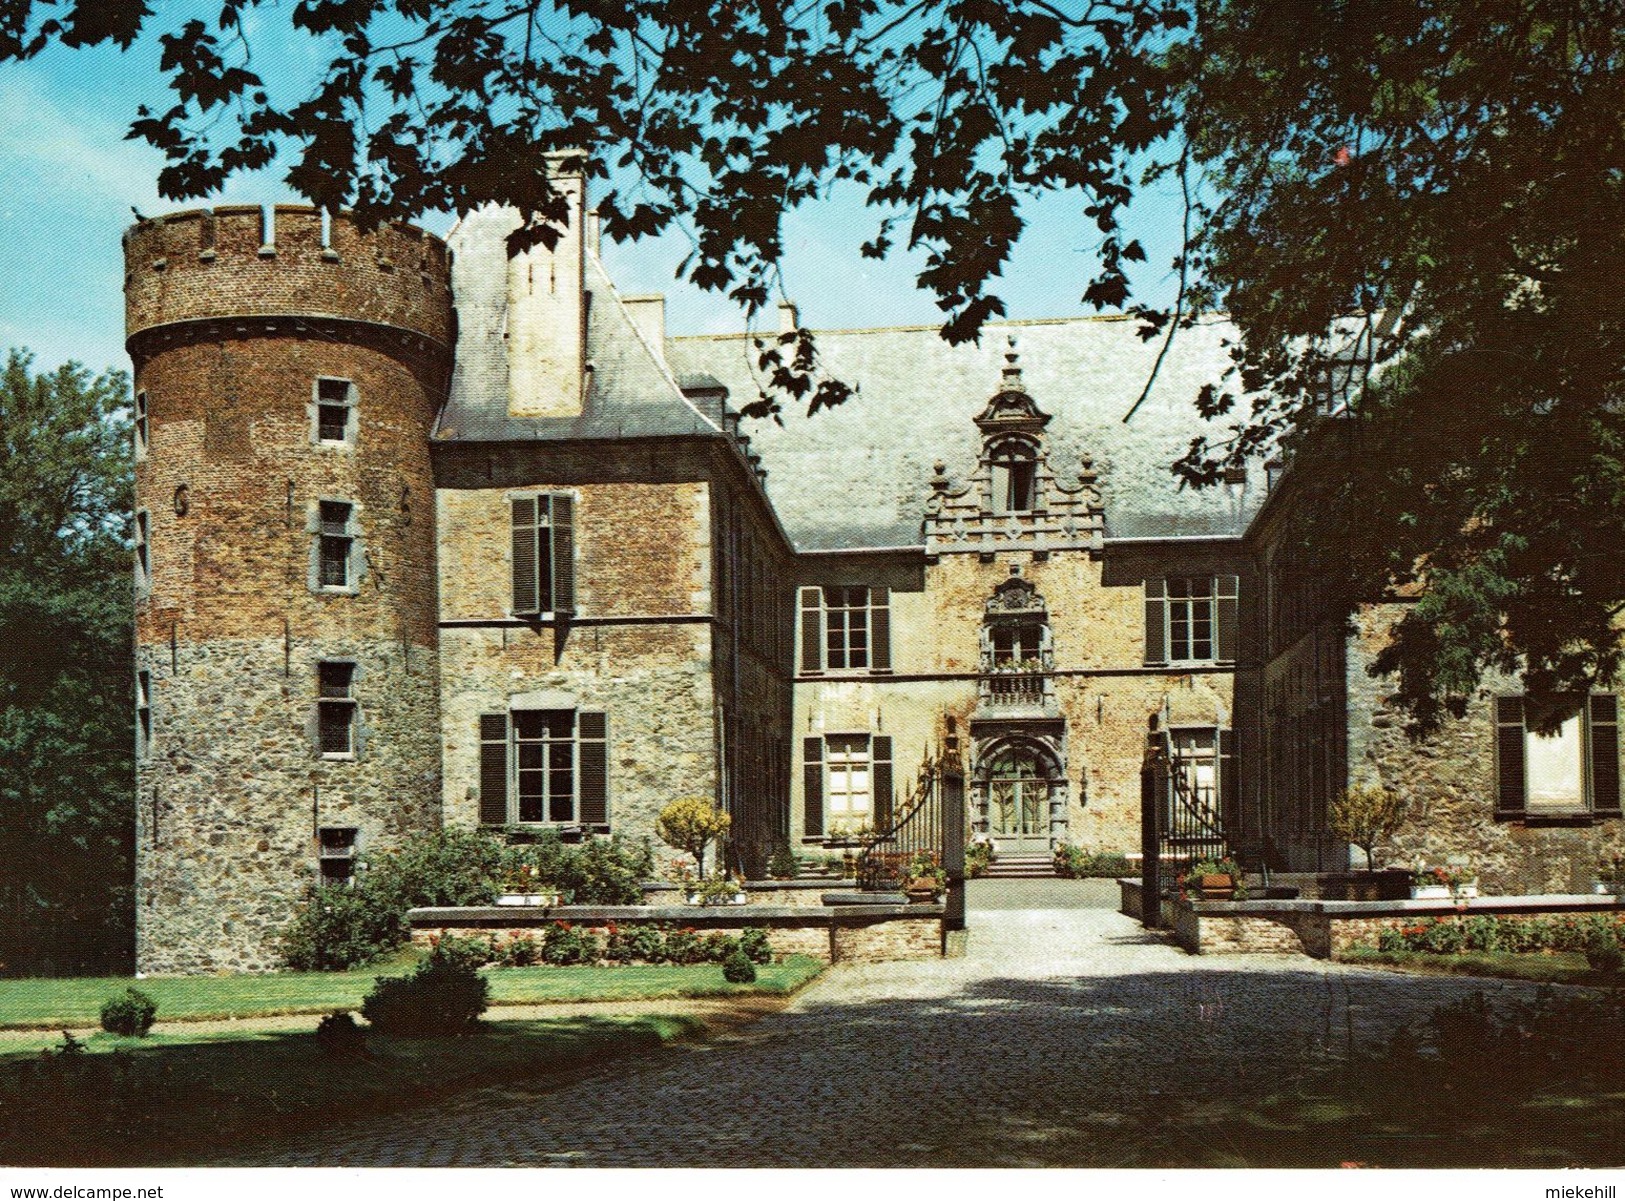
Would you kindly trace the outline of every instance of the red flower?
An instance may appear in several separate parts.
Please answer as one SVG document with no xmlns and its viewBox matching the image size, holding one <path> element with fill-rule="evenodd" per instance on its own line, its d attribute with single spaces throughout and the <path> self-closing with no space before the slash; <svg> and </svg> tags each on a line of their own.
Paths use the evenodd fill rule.
<svg viewBox="0 0 1625 1201">
<path fill-rule="evenodd" d="M 1352 148 L 1347 144 L 1342 144 L 1332 153 L 1332 162 L 1339 167 L 1346 167 L 1351 163 L 1353 156 Z"/>
</svg>

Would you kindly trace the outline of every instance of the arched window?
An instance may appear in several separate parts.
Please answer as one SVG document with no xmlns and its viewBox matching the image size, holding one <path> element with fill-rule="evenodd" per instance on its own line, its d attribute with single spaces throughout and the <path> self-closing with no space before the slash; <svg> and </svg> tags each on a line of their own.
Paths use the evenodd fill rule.
<svg viewBox="0 0 1625 1201">
<path fill-rule="evenodd" d="M 1010 441 L 1000 444 L 993 452 L 991 462 L 991 505 L 993 513 L 1014 513 L 1029 512 L 1037 507 L 1036 484 L 1036 462 L 1032 449 L 1021 442 Z"/>
</svg>

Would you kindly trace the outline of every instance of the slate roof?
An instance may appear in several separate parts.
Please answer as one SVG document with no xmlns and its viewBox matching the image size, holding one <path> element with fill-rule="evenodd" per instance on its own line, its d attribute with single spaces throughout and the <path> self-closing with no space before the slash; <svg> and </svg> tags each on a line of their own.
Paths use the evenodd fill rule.
<svg viewBox="0 0 1625 1201">
<path fill-rule="evenodd" d="M 1183 491 L 1167 469 L 1202 429 L 1223 435 L 1224 421 L 1203 423 L 1192 405 L 1199 386 L 1218 379 L 1228 362 L 1222 326 L 1180 331 L 1148 398 L 1127 425 L 1123 421 L 1152 368 L 1159 344 L 1140 341 L 1133 318 L 1098 317 L 991 323 L 977 345 L 949 347 L 932 327 L 819 331 L 817 343 L 826 372 L 860 389 L 844 405 L 812 416 L 790 409 L 782 427 L 763 420 L 744 427 L 769 474 L 766 488 L 783 523 L 800 550 L 920 546 L 923 509 L 938 460 L 958 486 L 975 468 L 981 438 L 972 420 L 999 388 L 1007 339 L 1014 336 L 1025 387 L 1041 409 L 1055 417 L 1046 431 L 1050 467 L 1066 483 L 1075 482 L 1084 454 L 1092 455 L 1104 494 L 1108 539 L 1237 536 L 1264 499 L 1262 471 L 1255 468 L 1247 483 Z M 728 386 L 735 409 L 757 398 L 751 343 L 744 335 L 681 337 L 668 342 L 667 359 L 679 377 L 711 375 Z"/>
<path fill-rule="evenodd" d="M 582 413 L 576 417 L 520 418 L 508 416 L 508 371 L 506 345 L 508 279 L 505 235 L 518 224 L 514 212 L 488 206 L 462 219 L 447 238 L 453 252 L 453 284 L 458 317 L 456 357 L 449 399 L 434 432 L 436 441 L 520 441 L 607 438 L 640 438 L 685 435 L 722 436 L 720 398 L 714 395 L 690 399 L 627 313 L 596 255 L 587 255 L 585 288 L 590 294 L 586 356 L 592 367 Z"/>
</svg>

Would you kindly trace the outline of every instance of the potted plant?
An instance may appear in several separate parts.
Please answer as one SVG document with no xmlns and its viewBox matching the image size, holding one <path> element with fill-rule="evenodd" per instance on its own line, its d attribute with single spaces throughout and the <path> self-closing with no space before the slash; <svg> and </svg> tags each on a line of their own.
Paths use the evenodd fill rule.
<svg viewBox="0 0 1625 1201">
<path fill-rule="evenodd" d="M 1411 899 L 1432 900 L 1468 899 L 1477 896 L 1477 876 L 1472 869 L 1462 866 L 1421 866 L 1412 871 Z"/>
<path fill-rule="evenodd" d="M 1210 900 L 1245 899 L 1244 873 L 1234 858 L 1226 857 L 1202 860 L 1193 864 L 1179 880 L 1181 895 L 1187 897 L 1194 891 L 1201 899 Z"/>
<path fill-rule="evenodd" d="M 1593 893 L 1600 895 L 1617 895 L 1625 883 L 1625 865 L 1619 857 L 1599 861 L 1596 878 L 1592 886 Z"/>
<path fill-rule="evenodd" d="M 685 865 L 678 873 L 677 880 L 683 890 L 687 904 L 704 906 L 743 905 L 748 901 L 742 881 L 722 871 L 711 877 L 696 877 Z"/>
<path fill-rule="evenodd" d="M 937 863 L 935 855 L 929 852 L 922 851 L 916 853 L 910 861 L 904 873 L 904 890 L 911 903 L 930 903 L 939 898 L 946 887 L 947 879 L 945 870 Z"/>
<path fill-rule="evenodd" d="M 533 863 L 512 868 L 504 877 L 501 890 L 496 897 L 496 904 L 506 906 L 552 907 L 560 904 L 560 894 L 557 888 L 543 882 L 538 869 Z"/>
</svg>

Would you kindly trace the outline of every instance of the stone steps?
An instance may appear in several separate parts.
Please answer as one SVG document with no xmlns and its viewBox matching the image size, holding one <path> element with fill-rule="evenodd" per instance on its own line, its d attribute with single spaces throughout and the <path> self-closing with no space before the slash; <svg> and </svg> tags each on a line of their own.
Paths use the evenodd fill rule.
<svg viewBox="0 0 1625 1201">
<path fill-rule="evenodd" d="M 992 860 L 982 875 L 982 879 L 1028 879 L 1055 878 L 1053 858 L 1047 855 L 1001 855 Z"/>
</svg>

